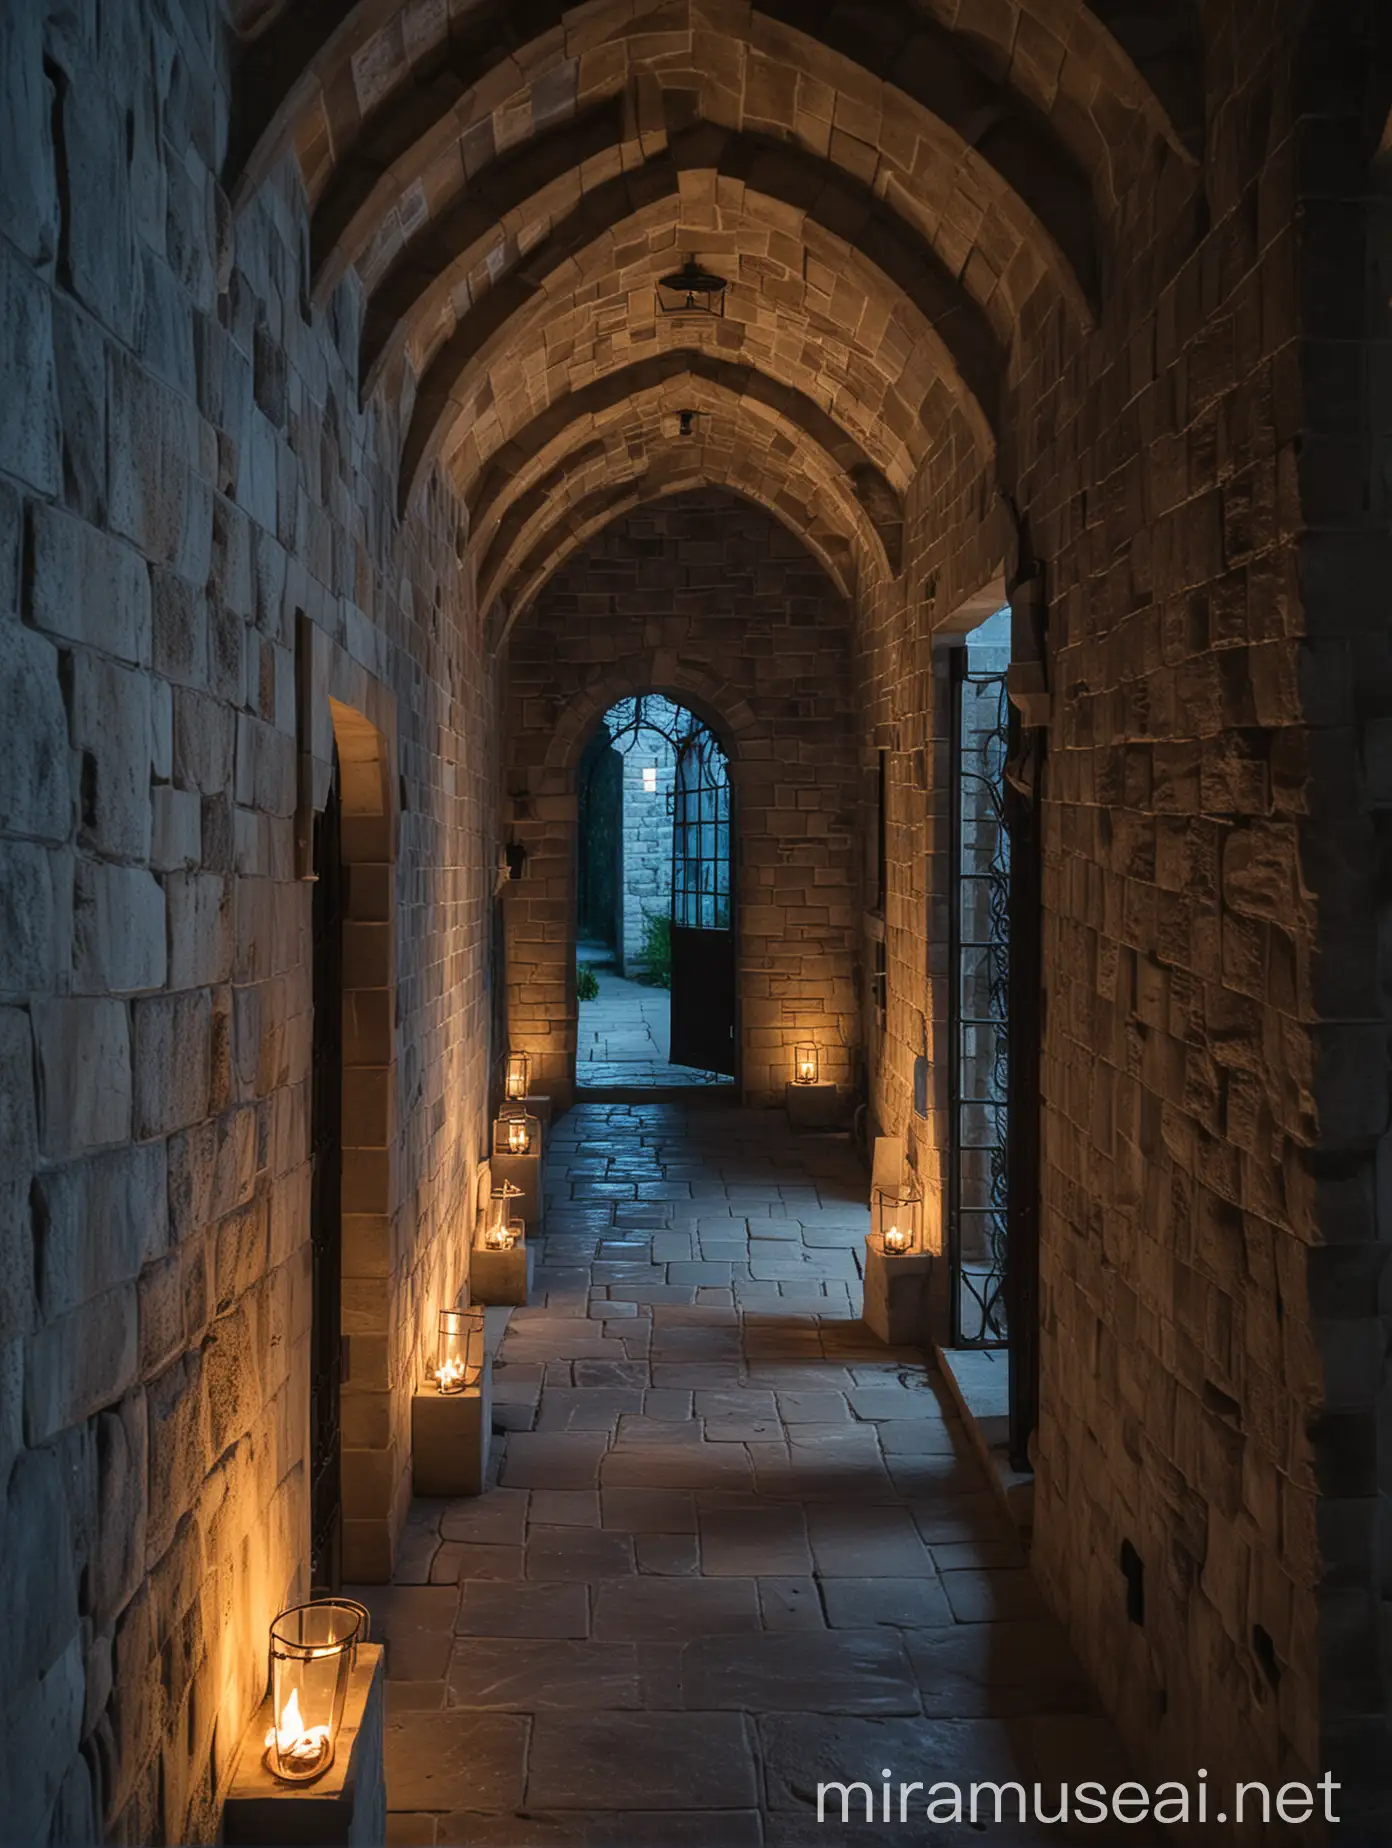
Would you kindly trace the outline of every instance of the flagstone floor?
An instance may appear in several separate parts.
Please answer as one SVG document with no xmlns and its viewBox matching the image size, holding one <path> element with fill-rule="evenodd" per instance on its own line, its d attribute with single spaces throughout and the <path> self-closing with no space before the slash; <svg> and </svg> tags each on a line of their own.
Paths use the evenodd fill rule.
<svg viewBox="0 0 1392 1848">
<path fill-rule="evenodd" d="M 486 1848 L 803 1848 L 803 1844 L 980 1843 L 982 1828 L 927 1823 L 915 1795 L 908 1823 L 816 1821 L 817 1784 L 863 1780 L 879 1799 L 884 1783 L 1018 1779 L 1026 1783 L 1125 1776 L 1115 1743 L 1035 1585 L 946 1397 L 916 1351 L 887 1351 L 857 1319 L 866 1183 L 844 1141 L 791 1137 L 776 1113 L 740 1111 L 713 1097 L 680 1104 L 580 1105 L 555 1125 L 548 1154 L 548 1218 L 532 1306 L 512 1313 L 496 1364 L 495 1487 L 480 1500 L 414 1504 L 396 1586 L 365 1591 L 388 1643 L 388 1841 Z M 985 1830 L 992 1844 L 1095 1840 L 1097 1834 L 1008 1823 Z"/>
</svg>

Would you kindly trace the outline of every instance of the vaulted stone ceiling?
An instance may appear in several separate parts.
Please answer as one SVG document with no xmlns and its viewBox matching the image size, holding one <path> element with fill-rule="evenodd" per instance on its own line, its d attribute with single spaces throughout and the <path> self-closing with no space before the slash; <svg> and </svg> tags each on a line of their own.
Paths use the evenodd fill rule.
<svg viewBox="0 0 1392 1848">
<path fill-rule="evenodd" d="M 355 270 L 363 293 L 359 382 L 365 399 L 382 393 L 398 412 L 402 507 L 439 466 L 468 502 L 481 613 L 498 637 L 584 535 L 642 501 L 709 482 L 747 494 L 798 532 L 848 596 L 862 577 L 898 573 L 904 495 L 927 455 L 955 420 L 988 468 L 997 444 L 1018 329 L 1053 316 L 1084 332 L 1102 310 L 1113 208 L 1156 145 L 1187 164 L 1203 141 L 1202 99 L 1194 92 L 1193 7 L 1164 0 L 690 0 L 654 6 L 639 0 L 364 0 L 354 5 L 249 6 L 229 188 L 239 209 L 277 160 L 294 153 L 311 206 L 311 263 L 319 299 Z M 662 317 L 654 283 L 690 256 L 729 281 L 723 318 Z M 698 412 L 684 435 L 679 410 Z"/>
</svg>

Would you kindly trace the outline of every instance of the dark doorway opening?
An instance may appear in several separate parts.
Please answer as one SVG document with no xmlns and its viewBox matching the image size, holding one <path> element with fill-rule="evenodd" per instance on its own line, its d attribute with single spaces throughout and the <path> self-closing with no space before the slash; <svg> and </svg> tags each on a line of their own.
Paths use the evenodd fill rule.
<svg viewBox="0 0 1392 1848">
<path fill-rule="evenodd" d="M 313 1021 L 311 1059 L 310 1141 L 312 1170 L 310 1207 L 312 1267 L 310 1368 L 310 1551 L 312 1587 L 335 1591 L 341 1580 L 341 1277 L 342 1257 L 343 939 L 345 888 L 342 860 L 339 762 L 336 748 L 328 797 L 315 825 L 312 918 Z"/>
<path fill-rule="evenodd" d="M 620 945 L 620 892 L 622 877 L 622 796 L 623 758 L 615 748 L 606 726 L 601 724 L 586 749 L 580 767 L 578 814 L 581 847 L 579 859 L 579 934 L 582 941 L 614 954 Z"/>
<path fill-rule="evenodd" d="M 735 985 L 730 787 L 726 758 L 715 736 L 695 715 L 659 694 L 624 699 L 608 711 L 583 754 L 578 774 L 577 985 L 578 1005 L 577 1086 L 620 1090 L 726 1083 L 735 1075 Z"/>
</svg>

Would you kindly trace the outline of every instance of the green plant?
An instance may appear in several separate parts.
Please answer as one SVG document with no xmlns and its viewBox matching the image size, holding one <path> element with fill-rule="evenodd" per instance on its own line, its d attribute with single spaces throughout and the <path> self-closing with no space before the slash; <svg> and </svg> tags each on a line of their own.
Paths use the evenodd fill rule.
<svg viewBox="0 0 1392 1848">
<path fill-rule="evenodd" d="M 643 943 L 637 958 L 637 979 L 647 985 L 671 989 L 672 967 L 671 920 L 667 913 L 653 913 L 645 911 L 643 925 Z"/>
<path fill-rule="evenodd" d="M 577 998 L 581 1001 L 591 1001 L 597 999 L 599 994 L 599 984 L 595 971 L 586 964 L 577 966 L 576 983 Z"/>
</svg>

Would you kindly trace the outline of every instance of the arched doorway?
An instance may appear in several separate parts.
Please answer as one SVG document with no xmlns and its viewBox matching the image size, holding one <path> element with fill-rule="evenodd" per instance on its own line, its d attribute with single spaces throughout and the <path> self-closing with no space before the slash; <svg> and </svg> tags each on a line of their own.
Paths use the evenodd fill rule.
<svg viewBox="0 0 1392 1848">
<path fill-rule="evenodd" d="M 735 1076 L 735 971 L 730 779 L 727 755 L 712 730 L 695 714 L 658 693 L 620 699 L 604 713 L 581 759 L 578 778 L 577 953 L 578 1036 L 576 1082 L 583 1089 L 725 1083 Z"/>
</svg>

